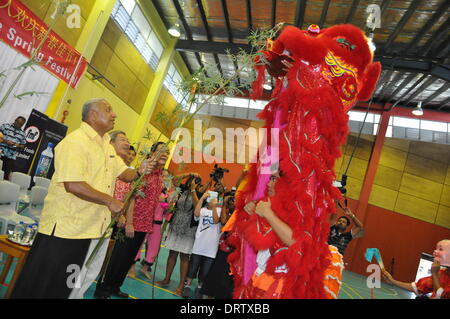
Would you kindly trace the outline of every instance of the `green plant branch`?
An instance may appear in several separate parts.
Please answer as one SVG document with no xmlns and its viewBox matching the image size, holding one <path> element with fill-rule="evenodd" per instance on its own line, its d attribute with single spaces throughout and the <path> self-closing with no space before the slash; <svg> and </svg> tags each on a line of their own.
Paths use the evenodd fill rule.
<svg viewBox="0 0 450 319">
<path fill-rule="evenodd" d="M 283 24 L 278 24 L 270 30 L 261 30 L 252 31 L 252 35 L 248 39 L 253 48 L 251 53 L 240 50 L 237 55 L 230 55 L 233 60 L 239 60 L 243 62 L 239 63 L 242 67 L 236 71 L 235 75 L 227 79 L 223 79 L 220 75 L 211 78 L 207 78 L 205 73 L 207 70 L 202 68 L 192 76 L 178 85 L 185 93 L 183 100 L 189 96 L 188 101 L 188 109 L 184 112 L 182 117 L 179 122 L 181 124 L 177 128 L 184 128 L 200 110 L 220 93 L 230 94 L 238 92 L 243 93 L 240 89 L 236 87 L 233 81 L 240 77 L 243 69 L 249 68 L 249 72 L 253 74 L 254 72 L 252 67 L 256 56 L 261 56 L 263 61 L 264 56 L 260 51 L 264 50 L 267 38 L 273 38 L 278 31 L 282 28 Z M 142 185 L 142 180 L 148 174 L 142 174 L 137 180 L 133 182 L 131 190 L 128 193 L 124 200 L 124 213 L 128 207 L 130 199 L 135 195 L 137 191 Z M 89 267 L 111 228 L 117 222 L 113 219 L 106 230 L 103 234 L 87 261 L 86 266 Z M 198 93 L 208 95 L 207 99 L 203 99 L 195 111 L 191 115 L 190 112 L 198 97 Z M 177 141 L 169 138 L 164 147 L 160 148 L 157 153 L 152 155 L 157 161 L 161 153 L 171 143 Z M 167 117 L 166 113 L 162 114 L 158 114 L 157 118 L 161 121 Z M 144 138 L 150 139 L 151 135 L 149 130 Z M 151 153 L 144 151 L 144 159 Z M 162 135 L 161 131 L 156 143 Z M 172 112 L 174 116 L 178 112 Z"/>
</svg>

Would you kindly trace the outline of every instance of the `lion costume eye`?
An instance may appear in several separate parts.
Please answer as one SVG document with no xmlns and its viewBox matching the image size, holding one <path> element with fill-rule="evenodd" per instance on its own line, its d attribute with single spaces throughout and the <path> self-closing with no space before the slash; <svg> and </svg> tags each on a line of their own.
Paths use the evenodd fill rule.
<svg viewBox="0 0 450 319">
<path fill-rule="evenodd" d="M 335 38 L 336 42 L 340 44 L 344 47 L 349 48 L 347 49 L 353 50 L 357 47 L 356 46 L 350 43 L 347 39 L 343 38 Z"/>
</svg>

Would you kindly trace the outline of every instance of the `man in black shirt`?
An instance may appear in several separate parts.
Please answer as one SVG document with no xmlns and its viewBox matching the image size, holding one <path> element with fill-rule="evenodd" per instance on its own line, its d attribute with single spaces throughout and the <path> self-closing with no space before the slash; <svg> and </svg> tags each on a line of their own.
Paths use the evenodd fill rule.
<svg viewBox="0 0 450 319">
<path fill-rule="evenodd" d="M 331 226 L 328 240 L 328 244 L 335 246 L 342 255 L 344 255 L 345 250 L 349 243 L 352 239 L 362 237 L 363 235 L 363 226 L 362 224 L 351 211 L 348 207 L 343 208 L 345 215 L 338 218 L 335 225 Z M 345 231 L 351 223 L 350 220 L 351 218 L 356 226 L 347 232 Z"/>
</svg>

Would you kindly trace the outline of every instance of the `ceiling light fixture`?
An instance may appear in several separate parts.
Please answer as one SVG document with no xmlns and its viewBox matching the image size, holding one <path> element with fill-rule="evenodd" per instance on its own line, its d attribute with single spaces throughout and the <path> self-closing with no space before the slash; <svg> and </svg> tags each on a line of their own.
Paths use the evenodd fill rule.
<svg viewBox="0 0 450 319">
<path fill-rule="evenodd" d="M 264 89 L 269 91 L 273 89 L 272 88 L 271 78 L 266 76 L 266 80 L 264 84 L 263 83 L 263 87 Z"/>
<path fill-rule="evenodd" d="M 272 87 L 270 83 L 265 83 L 263 86 L 264 89 L 267 90 L 272 90 Z"/>
<path fill-rule="evenodd" d="M 179 23 L 175 23 L 170 29 L 169 27 L 168 33 L 172 36 L 178 38 L 181 36 L 180 26 Z"/>
<path fill-rule="evenodd" d="M 412 110 L 412 114 L 416 115 L 417 116 L 421 116 L 423 115 L 422 102 L 421 100 L 418 104 L 418 106 Z"/>
</svg>

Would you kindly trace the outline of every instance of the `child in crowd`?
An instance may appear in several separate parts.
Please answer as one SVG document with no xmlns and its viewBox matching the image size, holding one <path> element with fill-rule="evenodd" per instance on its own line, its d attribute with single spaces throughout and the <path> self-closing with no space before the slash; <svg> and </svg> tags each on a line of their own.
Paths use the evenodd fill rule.
<svg viewBox="0 0 450 319">
<path fill-rule="evenodd" d="M 151 279 L 151 268 L 157 255 L 159 251 L 161 240 L 162 233 L 161 230 L 164 218 L 165 213 L 165 209 L 168 207 L 166 189 L 163 189 L 161 194 L 159 198 L 159 204 L 156 208 L 154 214 L 153 227 L 152 232 L 146 234 L 145 241 L 141 247 L 146 247 L 145 259 L 141 262 L 143 266 L 140 271 L 147 279 Z M 141 249 L 139 249 L 133 264 L 128 274 L 131 278 L 136 276 L 135 266 L 135 262 L 140 261 L 141 253 Z"/>
<path fill-rule="evenodd" d="M 442 240 L 436 244 L 436 248 L 433 253 L 434 259 L 431 268 L 431 276 L 422 278 L 415 282 L 402 282 L 394 279 L 390 273 L 383 269 L 383 275 L 385 280 L 389 283 L 415 293 L 419 299 L 423 299 L 428 298 L 427 294 L 431 294 L 430 298 L 435 299 L 450 299 L 450 240 L 446 239 L 447 240 Z"/>
<path fill-rule="evenodd" d="M 198 281 L 199 279 L 198 287 L 196 291 L 196 297 L 199 298 L 200 289 L 215 259 L 218 249 L 220 234 L 220 230 L 221 226 L 220 221 L 221 209 L 218 205 L 217 198 L 212 196 L 213 192 L 205 192 L 205 193 L 198 202 L 194 211 L 195 219 L 199 221 L 199 225 L 196 232 L 194 244 L 189 264 L 189 268 L 182 296 L 188 299 L 191 295 L 190 284 L 199 272 Z M 206 198 L 208 198 L 206 207 L 202 207 Z"/>
</svg>

